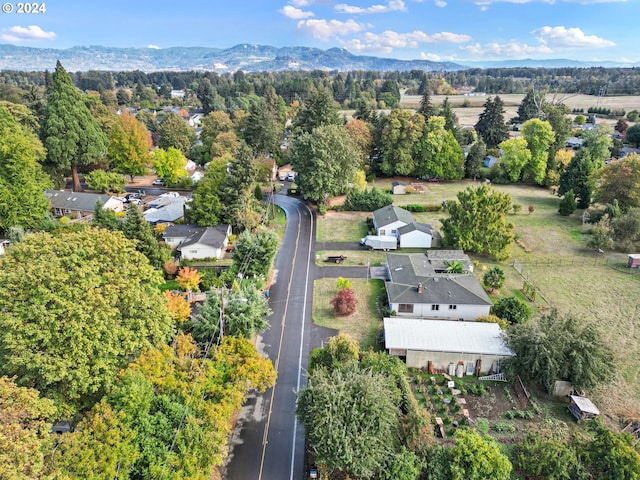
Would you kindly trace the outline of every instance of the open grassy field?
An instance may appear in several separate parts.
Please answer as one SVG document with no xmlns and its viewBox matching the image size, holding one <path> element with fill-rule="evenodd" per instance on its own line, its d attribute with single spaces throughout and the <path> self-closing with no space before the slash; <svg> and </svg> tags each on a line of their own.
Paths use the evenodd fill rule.
<svg viewBox="0 0 640 480">
<path fill-rule="evenodd" d="M 604 414 L 612 418 L 640 418 L 640 407 L 637 401 L 640 393 L 640 272 L 632 273 L 624 267 L 627 255 L 612 253 L 600 254 L 585 247 L 591 228 L 582 224 L 581 211 L 569 217 L 562 217 L 557 213 L 559 198 L 542 188 L 513 185 L 494 185 L 494 189 L 511 194 L 513 202 L 524 206 L 519 214 L 507 216 L 514 225 L 519 241 L 511 246 L 509 260 L 499 263 L 481 256 L 472 256 L 478 263 L 475 272 L 480 281 L 485 270 L 495 265 L 502 265 L 508 280 L 501 295 L 512 295 L 522 288 L 524 278 L 512 267 L 514 258 L 523 264 L 526 276 L 536 286 L 540 296 L 535 305 L 539 313 L 555 307 L 561 312 L 599 325 L 615 355 L 616 369 L 610 373 L 610 381 L 596 391 L 588 392 Z M 399 205 L 410 203 L 437 203 L 455 198 L 458 191 L 473 184 L 467 181 L 427 184 L 426 193 L 398 196 L 393 199 Z M 340 241 L 355 241 L 361 236 L 365 217 L 371 214 L 343 212 L 329 212 L 333 214 L 322 218 L 325 233 L 329 231 L 328 222 L 337 221 Z M 446 211 L 415 214 L 416 219 L 439 228 Z M 394 179 L 378 179 L 375 183 L 378 188 L 388 188 Z M 529 215 L 527 205 L 535 205 L 535 211 Z M 333 328 L 341 328 L 337 322 Z"/>
<path fill-rule="evenodd" d="M 597 96 L 578 94 L 548 94 L 547 101 L 560 101 L 572 110 L 582 108 L 586 112 L 588 108 L 597 106 L 613 110 L 622 109 L 628 112 L 634 109 L 640 110 L 640 96 L 615 96 L 598 98 Z M 448 97 L 461 125 L 473 125 L 477 122 L 479 114 L 483 111 L 483 106 L 489 96 L 470 96 L 454 95 Z M 525 94 L 501 94 L 500 97 L 505 105 L 505 120 L 516 116 L 517 109 Z M 421 96 L 402 95 L 401 106 L 409 108 L 418 108 Z M 433 105 L 440 105 L 447 96 L 435 95 L 430 98 Z M 466 100 L 471 106 L 462 108 L 461 106 Z"/>
</svg>

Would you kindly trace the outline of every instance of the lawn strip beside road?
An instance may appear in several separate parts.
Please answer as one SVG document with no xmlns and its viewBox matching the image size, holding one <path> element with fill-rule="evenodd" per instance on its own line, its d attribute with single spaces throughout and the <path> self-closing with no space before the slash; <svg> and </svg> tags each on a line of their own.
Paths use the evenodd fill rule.
<svg viewBox="0 0 640 480">
<path fill-rule="evenodd" d="M 321 267 L 344 266 L 379 266 L 386 262 L 386 257 L 385 252 L 363 250 L 339 250 L 335 251 L 331 250 L 322 250 L 316 252 L 316 265 Z M 346 257 L 339 265 L 334 262 L 326 261 L 329 256 L 339 256 L 341 255 Z"/>
</svg>

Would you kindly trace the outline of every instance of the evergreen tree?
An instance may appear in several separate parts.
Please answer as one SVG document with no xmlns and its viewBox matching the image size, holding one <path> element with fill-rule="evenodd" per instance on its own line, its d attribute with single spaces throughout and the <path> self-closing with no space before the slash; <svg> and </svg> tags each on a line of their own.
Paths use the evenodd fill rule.
<svg viewBox="0 0 640 480">
<path fill-rule="evenodd" d="M 164 262 L 167 258 L 164 257 L 149 223 L 145 219 L 140 208 L 136 205 L 130 205 L 128 209 L 124 220 L 122 224 L 122 231 L 125 237 L 136 242 L 136 250 L 146 256 L 149 260 L 150 264 L 156 268 L 162 268 Z"/>
<path fill-rule="evenodd" d="M 172 147 L 181 151 L 184 155 L 188 154 L 195 139 L 195 133 L 183 118 L 176 113 L 170 112 L 163 119 L 158 126 L 157 132 L 159 136 L 158 146 L 163 149 L 167 150 Z"/>
<path fill-rule="evenodd" d="M 282 100 L 271 86 L 267 86 L 263 97 L 251 105 L 249 116 L 247 120 L 244 136 L 246 141 L 253 149 L 256 155 L 273 155 L 279 150 L 279 143 L 284 130 L 284 125 L 286 118 L 282 111 L 281 104 Z"/>
<path fill-rule="evenodd" d="M 474 179 L 474 180 L 480 176 L 480 169 L 482 166 L 487 153 L 486 148 L 486 144 L 479 138 L 470 148 L 464 163 L 465 177 Z"/>
<path fill-rule="evenodd" d="M 192 195 L 192 200 L 189 204 L 186 213 L 187 222 L 203 226 L 214 226 L 219 224 L 223 207 L 219 197 L 219 190 L 226 176 L 226 172 L 227 164 L 231 162 L 232 158 L 230 156 L 212 160 L 209 164 L 203 178 L 197 183 Z"/>
<path fill-rule="evenodd" d="M 323 88 L 321 88 L 312 93 L 298 114 L 295 121 L 294 127 L 298 128 L 302 132 L 311 133 L 314 128 L 325 125 L 340 125 L 342 122 L 338 113 L 338 106 L 335 102 L 330 92 Z"/>
<path fill-rule="evenodd" d="M 431 102 L 430 89 L 429 85 L 428 87 L 424 88 L 417 112 L 425 117 L 425 120 L 436 114 L 435 109 Z"/>
<path fill-rule="evenodd" d="M 534 118 L 541 118 L 543 115 L 544 95 L 541 93 L 536 93 L 534 87 L 527 92 L 527 93 L 520 104 L 517 110 L 517 116 L 514 120 L 520 123 L 523 123 Z"/>
<path fill-rule="evenodd" d="M 227 174 L 220 187 L 219 198 L 222 205 L 221 219 L 223 223 L 227 223 L 236 228 L 245 229 L 252 229 L 260 223 L 260 206 L 253 196 L 253 189 L 256 179 L 257 170 L 252 152 L 249 146 L 243 143 L 228 165 Z"/>
<path fill-rule="evenodd" d="M 590 205 L 593 192 L 593 183 L 592 176 L 593 168 L 588 156 L 584 155 L 582 149 L 571 161 L 564 172 L 561 174 L 558 195 L 564 195 L 572 189 L 574 196 L 578 196 L 578 208 L 586 208 Z"/>
<path fill-rule="evenodd" d="M 498 95 L 494 99 L 488 98 L 484 105 L 484 111 L 480 114 L 479 119 L 475 126 L 477 133 L 483 140 L 488 148 L 496 148 L 500 143 L 508 138 L 508 127 L 504 119 L 504 104 Z"/>
<path fill-rule="evenodd" d="M 52 79 L 51 93 L 48 100 L 42 132 L 43 143 L 47 151 L 47 162 L 57 169 L 62 171 L 71 170 L 74 191 L 81 191 L 78 173 L 79 167 L 95 164 L 105 155 L 107 147 L 107 138 L 85 104 L 82 93 L 74 86 L 70 76 L 58 60 Z"/>
<path fill-rule="evenodd" d="M 440 110 L 440 114 L 445 120 L 445 129 L 454 133 L 455 136 L 457 126 L 457 119 L 454 111 L 447 96 L 443 101 Z"/>
<path fill-rule="evenodd" d="M 103 203 L 99 198 L 95 205 L 92 224 L 99 227 L 107 229 L 112 231 L 119 230 L 121 226 L 121 222 L 116 215 L 116 212 L 112 210 L 103 208 Z"/>
</svg>

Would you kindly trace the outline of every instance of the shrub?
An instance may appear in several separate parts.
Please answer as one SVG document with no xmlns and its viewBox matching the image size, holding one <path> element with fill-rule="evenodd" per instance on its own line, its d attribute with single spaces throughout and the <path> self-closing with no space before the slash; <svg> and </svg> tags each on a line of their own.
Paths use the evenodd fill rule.
<svg viewBox="0 0 640 480">
<path fill-rule="evenodd" d="M 366 190 L 360 191 L 353 189 L 348 192 L 343 208 L 346 211 L 373 211 L 392 204 L 393 202 L 393 197 L 389 194 L 383 192 L 374 186 L 371 190 Z"/>
<path fill-rule="evenodd" d="M 112 192 L 117 193 L 124 192 L 124 188 L 126 185 L 126 179 L 120 174 L 97 169 L 85 175 L 85 180 L 88 186 L 91 190 L 95 190 L 103 192 Z"/>
<path fill-rule="evenodd" d="M 329 302 L 334 308 L 334 314 L 341 316 L 346 316 L 350 315 L 355 312 L 357 304 L 357 300 L 355 297 L 353 290 L 349 288 L 346 288 L 339 291 L 335 297 Z"/>
<path fill-rule="evenodd" d="M 478 418 L 476 422 L 476 426 L 477 430 L 484 434 L 488 434 L 489 428 L 489 423 L 487 419 L 482 418 Z"/>
<path fill-rule="evenodd" d="M 531 204 L 529 205 L 528 206 L 528 210 L 529 214 L 532 214 L 535 210 L 536 209 L 535 205 Z"/>
<path fill-rule="evenodd" d="M 417 213 L 430 212 L 436 212 L 442 210 L 442 204 L 409 204 L 402 207 L 411 212 Z"/>
<path fill-rule="evenodd" d="M 511 433 L 515 432 L 516 428 L 514 425 L 508 422 L 498 422 L 492 425 L 491 426 L 491 430 L 497 433 Z"/>
<path fill-rule="evenodd" d="M 511 324 L 518 324 L 525 323 L 532 315 L 532 309 L 525 303 L 521 300 L 515 297 L 503 297 L 491 308 L 493 314 L 507 321 Z"/>
<path fill-rule="evenodd" d="M 175 260 L 172 259 L 165 261 L 163 267 L 166 275 L 169 276 L 173 276 L 177 273 L 178 269 L 178 265 Z"/>
<path fill-rule="evenodd" d="M 327 210 L 327 208 L 325 204 L 318 204 L 318 210 L 319 214 L 324 216 L 326 214 Z"/>
<path fill-rule="evenodd" d="M 505 276 L 504 271 L 501 267 L 497 266 L 490 269 L 484 274 L 483 278 L 483 282 L 486 287 L 492 290 L 498 290 L 504 285 L 505 281 Z"/>
<path fill-rule="evenodd" d="M 575 195 L 572 189 L 567 191 L 564 196 L 560 202 L 559 207 L 559 213 L 564 216 L 568 216 L 575 212 L 577 206 L 576 202 Z"/>
<path fill-rule="evenodd" d="M 512 205 L 513 213 L 516 214 L 522 210 L 522 205 L 520 204 L 514 204 Z"/>
</svg>

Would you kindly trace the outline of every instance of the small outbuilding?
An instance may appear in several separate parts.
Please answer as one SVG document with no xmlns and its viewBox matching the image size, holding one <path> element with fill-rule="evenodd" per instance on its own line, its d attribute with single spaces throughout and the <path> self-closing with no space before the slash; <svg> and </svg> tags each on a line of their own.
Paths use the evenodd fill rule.
<svg viewBox="0 0 640 480">
<path fill-rule="evenodd" d="M 394 181 L 391 186 L 391 193 L 395 195 L 404 194 L 406 194 L 406 185 L 403 183 L 398 181 Z"/>
<path fill-rule="evenodd" d="M 585 420 L 592 419 L 600 415 L 600 413 L 598 409 L 588 398 L 575 395 L 570 395 L 570 404 L 568 408 L 574 417 L 579 420 Z"/>
<path fill-rule="evenodd" d="M 629 254 L 628 257 L 628 267 L 631 268 L 640 268 L 640 254 Z"/>
</svg>

